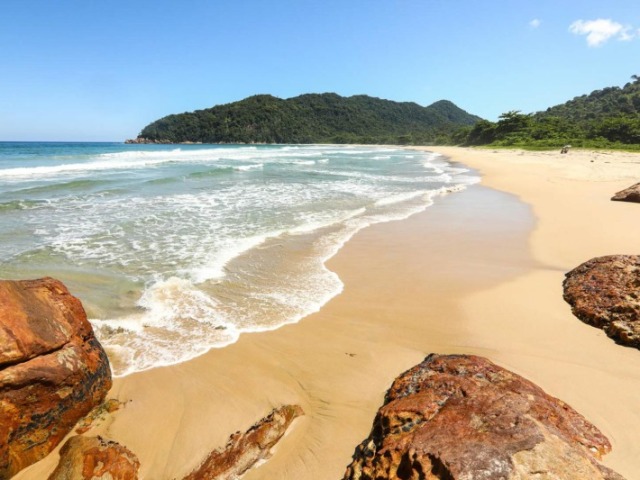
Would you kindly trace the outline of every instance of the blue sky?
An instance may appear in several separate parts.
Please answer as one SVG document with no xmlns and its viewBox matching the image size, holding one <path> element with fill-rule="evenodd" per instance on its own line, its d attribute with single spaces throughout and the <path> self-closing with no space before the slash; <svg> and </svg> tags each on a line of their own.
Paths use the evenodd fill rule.
<svg viewBox="0 0 640 480">
<path fill-rule="evenodd" d="M 235 101 L 260 92 L 287 98 L 309 92 L 335 92 L 342 95 L 365 94 L 398 101 L 413 101 L 425 106 L 446 98 L 469 112 L 493 120 L 506 110 L 537 111 L 599 88 L 626 83 L 632 74 L 640 74 L 640 8 L 636 0 L 335 0 L 180 0 L 55 0 L 1 0 L 0 13 L 0 140 L 122 140 L 136 136 L 146 124 L 162 116 Z"/>
</svg>

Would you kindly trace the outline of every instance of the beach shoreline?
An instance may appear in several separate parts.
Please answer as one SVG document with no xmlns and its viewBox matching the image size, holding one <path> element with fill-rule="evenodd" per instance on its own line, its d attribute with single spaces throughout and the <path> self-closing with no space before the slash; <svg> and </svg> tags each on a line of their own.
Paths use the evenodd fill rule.
<svg viewBox="0 0 640 480">
<path fill-rule="evenodd" d="M 549 393 L 565 401 L 598 427 L 612 442 L 612 452 L 603 458 L 603 463 L 629 479 L 636 479 L 640 470 L 639 430 L 640 418 L 637 409 L 640 399 L 640 351 L 613 343 L 603 331 L 584 324 L 575 317 L 562 297 L 562 283 L 565 273 L 591 258 L 614 254 L 637 254 L 637 240 L 640 236 L 640 225 L 637 221 L 638 205 L 611 201 L 613 194 L 639 181 L 640 173 L 640 155 L 634 153 L 576 150 L 564 155 L 554 151 L 537 152 L 441 147 L 433 150 L 478 169 L 486 186 L 518 195 L 519 199 L 531 206 L 537 223 L 527 243 L 536 266 L 524 276 L 469 296 L 462 301 L 464 314 L 469 318 L 514 317 L 518 322 L 500 322 L 515 341 L 497 350 L 492 359 L 535 382 Z M 474 340 L 477 346 L 495 343 L 487 329 L 479 328 Z"/>
<path fill-rule="evenodd" d="M 481 172 L 483 183 L 437 199 L 432 206 L 408 219 L 374 225 L 358 232 L 327 264 L 343 281 L 345 289 L 318 312 L 275 331 L 242 335 L 236 343 L 181 364 L 158 368 L 116 379 L 110 395 L 126 403 L 122 409 L 87 434 L 100 434 L 124 444 L 141 458 L 140 478 L 159 479 L 183 478 L 212 450 L 223 445 L 232 432 L 244 430 L 281 404 L 300 404 L 307 414 L 296 421 L 269 461 L 245 474 L 245 479 L 340 479 L 356 445 L 367 435 L 384 393 L 394 378 L 430 353 L 476 353 L 520 374 L 571 405 L 602 430 L 614 446 L 604 463 L 630 479 L 640 468 L 640 416 L 634 408 L 640 403 L 640 352 L 614 344 L 604 333 L 579 322 L 562 299 L 561 283 L 564 272 L 593 257 L 613 253 L 633 253 L 640 230 L 633 222 L 638 206 L 609 202 L 610 195 L 638 181 L 633 175 L 640 165 L 640 155 L 573 152 L 567 155 L 434 147 L 423 147 Z M 18 479 L 45 478 L 58 460 L 55 453 L 17 475 Z"/>
</svg>

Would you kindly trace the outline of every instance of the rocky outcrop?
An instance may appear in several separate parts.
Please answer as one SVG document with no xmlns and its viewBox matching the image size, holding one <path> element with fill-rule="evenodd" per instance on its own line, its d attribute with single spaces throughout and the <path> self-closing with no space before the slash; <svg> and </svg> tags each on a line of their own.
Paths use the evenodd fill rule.
<svg viewBox="0 0 640 480">
<path fill-rule="evenodd" d="M 173 142 L 169 140 L 165 139 L 151 139 L 140 136 L 134 139 L 129 139 L 125 140 L 124 144 L 184 144 L 188 145 L 197 144 L 202 144 L 202 142 L 187 141 L 179 142 Z"/>
<path fill-rule="evenodd" d="M 140 463 L 136 455 L 125 447 L 113 441 L 106 440 L 101 437 L 94 437 L 74 436 L 69 439 L 60 450 L 60 461 L 54 472 L 49 476 L 47 480 L 137 480 Z"/>
<path fill-rule="evenodd" d="M 564 299 L 571 305 L 574 315 L 584 322 L 604 330 L 608 336 L 622 344 L 640 348 L 640 255 L 613 255 L 591 259 L 566 274 L 563 284 L 564 290 Z"/>
<path fill-rule="evenodd" d="M 102 402 L 111 386 L 111 374 L 107 357 L 94 335 L 80 301 L 71 295 L 63 284 L 51 278 L 29 281 L 0 281 L 0 479 L 9 478 L 23 468 L 47 455 L 73 427 L 77 421 Z"/>
<path fill-rule="evenodd" d="M 618 201 L 635 202 L 640 203 L 640 183 L 637 183 L 626 189 L 616 193 L 616 194 L 610 199 L 614 201 Z"/>
<path fill-rule="evenodd" d="M 344 476 L 344 480 L 416 480 L 421 479 L 460 480 L 464 479 L 505 480 L 544 478 L 570 480 L 600 479 L 621 480 L 621 476 L 598 463 L 597 459 L 610 450 L 610 443 L 597 429 L 565 403 L 548 395 L 541 389 L 527 380 L 480 357 L 459 355 L 430 355 L 420 364 L 398 377 L 387 393 L 384 404 L 378 411 L 370 435 L 357 448 Z"/>
<path fill-rule="evenodd" d="M 143 137 L 138 136 L 140 137 L 138 137 L 134 139 L 129 139 L 125 140 L 124 144 L 169 144 L 174 143 L 168 140 L 160 140 L 150 139 Z"/>
<path fill-rule="evenodd" d="M 77 422 L 75 430 L 75 433 L 80 435 L 88 431 L 106 420 L 110 414 L 120 409 L 126 403 L 113 398 L 108 400 L 107 400 L 93 409 L 84 417 Z"/>
<path fill-rule="evenodd" d="M 296 405 L 286 405 L 272 411 L 269 415 L 261 420 L 244 433 L 238 432 L 232 435 L 224 448 L 211 452 L 201 466 L 183 479 L 185 480 L 231 480 L 236 479 L 259 461 L 268 457 L 270 449 L 280 440 L 293 420 L 304 413 L 301 407 Z"/>
</svg>

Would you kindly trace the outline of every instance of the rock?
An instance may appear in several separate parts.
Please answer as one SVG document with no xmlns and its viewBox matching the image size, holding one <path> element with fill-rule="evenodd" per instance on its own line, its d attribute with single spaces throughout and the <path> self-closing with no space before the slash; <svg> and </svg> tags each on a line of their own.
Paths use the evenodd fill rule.
<svg viewBox="0 0 640 480">
<path fill-rule="evenodd" d="M 592 480 L 598 479 L 621 480 L 621 476 L 596 461 L 611 448 L 607 439 L 592 425 L 565 403 L 548 395 L 533 383 L 480 357 L 460 355 L 439 355 L 431 354 L 421 363 L 398 377 L 387 393 L 384 404 L 377 413 L 370 435 L 357 448 L 344 476 L 344 480 L 416 480 L 420 479 L 461 480 L 533 479 Z"/>
<path fill-rule="evenodd" d="M 238 432 L 232 435 L 224 448 L 212 451 L 201 466 L 184 478 L 184 480 L 234 480 L 244 473 L 260 460 L 267 458 L 270 450 L 282 437 L 293 420 L 304 413 L 301 407 L 296 405 L 286 405 L 272 411 L 269 415 L 261 420 L 244 433 Z"/>
<path fill-rule="evenodd" d="M 135 139 L 129 139 L 125 140 L 124 144 L 164 144 L 162 145 L 171 144 L 196 145 L 200 145 L 204 142 L 198 141 L 188 141 L 174 142 L 170 140 L 166 139 L 151 139 L 139 136 Z"/>
<path fill-rule="evenodd" d="M 626 189 L 616 193 L 610 200 L 616 201 L 620 201 L 635 202 L 640 203 L 640 183 L 637 183 Z"/>
<path fill-rule="evenodd" d="M 166 139 L 151 139 L 143 137 L 138 137 L 135 139 L 129 139 L 125 140 L 124 144 L 160 144 L 164 145 L 171 144 L 183 144 L 192 145 L 196 144 L 199 145 L 203 142 L 184 141 L 180 142 L 174 142 L 170 140 Z"/>
<path fill-rule="evenodd" d="M 0 281 L 0 479 L 9 478 L 22 469 L 47 455 L 73 427 L 77 421 L 102 402 L 111 386 L 111 375 L 107 356 L 94 336 L 80 301 L 71 295 L 62 283 L 50 278 L 28 281 Z"/>
<path fill-rule="evenodd" d="M 574 315 L 584 322 L 604 330 L 608 336 L 622 344 L 640 348 L 640 255 L 613 255 L 591 259 L 566 274 L 563 284 L 564 290 L 564 299 L 571 305 Z"/>
<path fill-rule="evenodd" d="M 140 463 L 136 455 L 125 447 L 113 441 L 106 440 L 101 437 L 94 437 L 74 436 L 69 439 L 60 450 L 60 461 L 54 472 L 49 476 L 48 480 L 137 480 Z"/>
<path fill-rule="evenodd" d="M 120 409 L 125 403 L 113 398 L 108 400 L 107 400 L 93 409 L 84 417 L 77 422 L 75 430 L 75 434 L 84 434 L 100 422 L 104 421 L 108 415 Z"/>
<path fill-rule="evenodd" d="M 158 140 L 150 139 L 143 137 L 138 136 L 140 137 L 138 137 L 134 139 L 129 139 L 125 140 L 124 144 L 168 144 L 173 143 L 168 140 Z"/>
</svg>

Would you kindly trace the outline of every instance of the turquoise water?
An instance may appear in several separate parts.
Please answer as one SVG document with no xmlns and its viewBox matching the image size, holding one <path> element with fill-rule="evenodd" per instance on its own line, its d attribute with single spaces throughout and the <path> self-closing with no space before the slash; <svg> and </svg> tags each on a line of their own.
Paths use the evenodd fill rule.
<svg viewBox="0 0 640 480">
<path fill-rule="evenodd" d="M 118 143 L 34 143 L 0 142 L 0 278 L 33 278 L 48 275 L 62 280 L 83 303 L 99 338 L 109 354 L 116 376 L 182 361 L 236 341 L 241 333 L 272 329 L 297 320 L 317 310 L 343 289 L 340 279 L 323 265 L 355 232 L 371 224 L 405 218 L 428 207 L 435 196 L 462 189 L 478 179 L 433 153 L 379 147 L 301 146 L 125 145 Z"/>
</svg>

